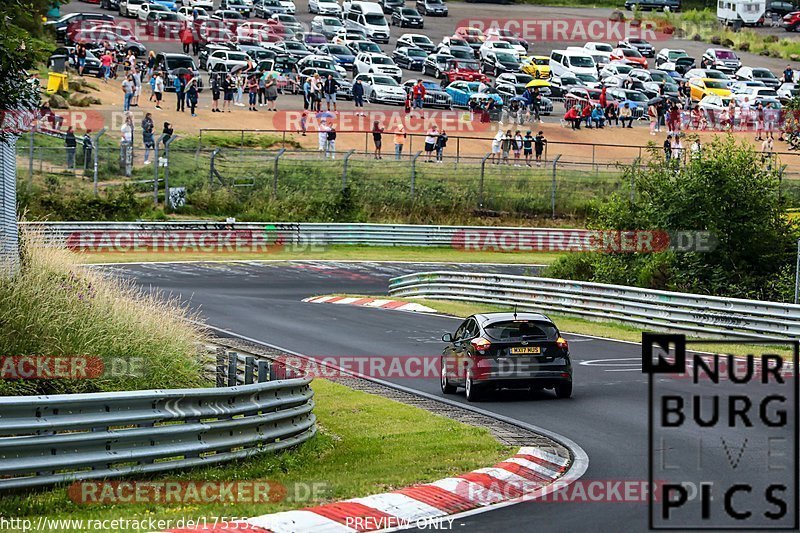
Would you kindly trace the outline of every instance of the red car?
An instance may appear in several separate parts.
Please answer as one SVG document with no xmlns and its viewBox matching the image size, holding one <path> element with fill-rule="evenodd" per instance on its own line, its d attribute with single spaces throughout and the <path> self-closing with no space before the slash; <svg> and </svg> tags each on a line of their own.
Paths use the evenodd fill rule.
<svg viewBox="0 0 800 533">
<path fill-rule="evenodd" d="M 648 64 L 647 60 L 638 50 L 631 48 L 615 48 L 610 55 L 610 61 L 619 61 L 636 67 L 640 67 L 646 69 L 648 68 Z"/>
<path fill-rule="evenodd" d="M 785 30 L 789 32 L 796 31 L 800 28 L 800 11 L 795 11 L 785 15 L 782 20 L 782 24 Z"/>
<path fill-rule="evenodd" d="M 477 61 L 457 60 L 448 61 L 446 69 L 441 72 L 441 77 L 444 86 L 454 81 L 476 81 L 488 84 L 490 80 L 485 74 L 481 72 L 480 65 Z"/>
</svg>

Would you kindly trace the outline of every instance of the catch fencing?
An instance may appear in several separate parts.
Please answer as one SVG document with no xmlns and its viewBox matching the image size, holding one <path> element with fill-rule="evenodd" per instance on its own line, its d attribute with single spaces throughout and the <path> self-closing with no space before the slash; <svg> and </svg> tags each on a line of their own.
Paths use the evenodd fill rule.
<svg viewBox="0 0 800 533">
<path fill-rule="evenodd" d="M 79 480 L 101 479 L 132 474 L 143 474 L 215 464 L 281 450 L 300 444 L 316 434 L 316 422 L 310 377 L 268 380 L 283 373 L 270 363 L 232 352 L 221 352 L 215 348 L 207 370 L 216 374 L 217 388 L 132 391 L 28 397 L 1 397 L 0 405 L 0 489 L 25 489 Z"/>
<path fill-rule="evenodd" d="M 610 319 L 634 325 L 681 332 L 695 336 L 742 339 L 800 339 L 800 305 L 680 293 L 623 286 L 545 278 L 491 274 L 434 271 L 410 274 L 394 278 L 390 281 L 389 293 L 394 296 L 465 301 L 507 306 L 516 306 L 520 309 L 542 312 L 551 312 L 575 315 L 591 319 Z"/>
</svg>

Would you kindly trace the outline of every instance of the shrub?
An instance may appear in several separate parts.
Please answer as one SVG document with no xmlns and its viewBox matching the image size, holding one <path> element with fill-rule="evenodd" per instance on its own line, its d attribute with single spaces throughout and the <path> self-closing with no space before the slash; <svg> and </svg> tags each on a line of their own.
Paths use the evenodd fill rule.
<svg viewBox="0 0 800 533">
<path fill-rule="evenodd" d="M 21 240 L 21 260 L 17 272 L 11 276 L 6 264 L 0 284 L 0 354 L 16 356 L 83 356 L 101 358 L 107 370 L 120 358 L 137 358 L 143 362 L 143 375 L 113 375 L 107 372 L 97 379 L 0 380 L 0 395 L 22 395 L 190 387 L 202 385 L 198 355 L 199 330 L 184 320 L 194 316 L 175 301 L 162 300 L 135 287 L 132 283 L 108 276 L 97 270 L 77 265 L 68 251 L 45 246 L 35 234 L 23 233 Z"/>
</svg>

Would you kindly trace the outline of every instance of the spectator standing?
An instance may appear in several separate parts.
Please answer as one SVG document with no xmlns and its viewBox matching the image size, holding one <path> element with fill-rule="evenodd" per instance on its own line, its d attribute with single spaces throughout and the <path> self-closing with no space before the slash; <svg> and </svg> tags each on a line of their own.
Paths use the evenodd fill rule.
<svg viewBox="0 0 800 533">
<path fill-rule="evenodd" d="M 681 135 L 676 133 L 677 134 L 673 134 L 672 149 L 672 158 L 679 163 L 682 161 L 683 151 L 684 149 L 681 138 Z"/>
<path fill-rule="evenodd" d="M 263 107 L 266 103 L 266 78 L 269 73 L 265 72 L 260 76 L 258 77 L 257 84 L 257 103 L 259 107 Z"/>
<path fill-rule="evenodd" d="M 196 109 L 198 102 L 198 96 L 199 98 L 197 83 L 197 77 L 192 77 L 189 81 L 187 85 L 186 94 L 186 100 L 190 107 L 191 116 L 194 117 L 196 116 Z"/>
<path fill-rule="evenodd" d="M 690 154 L 693 159 L 697 159 L 701 156 L 702 150 L 702 146 L 698 137 L 693 142 L 690 148 Z"/>
<path fill-rule="evenodd" d="M 534 139 L 535 153 L 536 162 L 537 166 L 541 165 L 544 148 L 547 143 L 547 141 L 543 133 L 543 131 L 539 131 Z"/>
<path fill-rule="evenodd" d="M 144 155 L 144 165 L 150 164 L 150 158 L 149 160 L 150 151 L 155 149 L 154 130 L 154 122 L 151 113 L 147 113 L 141 123 L 142 131 L 142 138 L 145 150 Z"/>
<path fill-rule="evenodd" d="M 794 72 L 791 66 L 792 65 L 787 65 L 783 72 L 783 79 L 784 83 L 793 83 L 794 81 Z"/>
<path fill-rule="evenodd" d="M 671 142 L 672 134 L 668 134 L 663 144 L 663 149 L 666 161 L 670 161 L 672 154 L 672 144 Z"/>
<path fill-rule="evenodd" d="M 185 83 L 181 76 L 176 75 L 174 78 L 173 85 L 176 95 L 176 111 L 180 112 L 184 112 L 185 108 Z"/>
<path fill-rule="evenodd" d="M 523 146 L 523 138 L 520 131 L 518 129 L 514 136 L 513 142 L 514 162 L 514 167 L 520 167 L 520 162 L 521 153 Z"/>
<path fill-rule="evenodd" d="M 83 44 L 79 43 L 76 47 L 75 50 L 77 60 L 78 68 L 78 72 L 80 76 L 83 76 L 83 72 L 85 67 L 87 55 L 87 50 Z"/>
<path fill-rule="evenodd" d="M 265 93 L 267 101 L 267 111 L 277 111 L 277 103 L 278 91 L 277 82 L 274 72 L 268 76 L 268 78 L 265 83 Z"/>
<path fill-rule="evenodd" d="M 155 80 L 153 88 L 156 101 L 156 109 L 161 109 L 161 103 L 165 87 L 164 80 L 162 73 L 157 73 L 155 76 Z"/>
<path fill-rule="evenodd" d="M 121 139 L 120 150 L 121 160 L 124 166 L 126 176 L 130 176 L 130 172 L 132 171 L 133 157 L 133 143 L 134 133 L 133 120 L 131 114 L 127 113 L 123 124 L 121 128 Z"/>
<path fill-rule="evenodd" d="M 321 112 L 322 90 L 322 81 L 319 74 L 315 73 L 311 79 L 312 110 L 317 112 L 317 113 Z"/>
<path fill-rule="evenodd" d="M 329 74 L 323 84 L 323 92 L 325 97 L 326 105 L 326 110 L 331 112 L 331 103 L 333 106 L 333 111 L 336 112 L 337 110 L 337 103 L 336 99 L 337 93 L 339 86 L 338 82 L 335 80 L 331 74 Z"/>
<path fill-rule="evenodd" d="M 82 140 L 82 144 L 84 167 L 85 171 L 88 167 L 89 161 L 93 160 L 92 159 L 93 147 L 93 142 L 91 136 L 91 130 L 87 130 L 84 135 Z"/>
<path fill-rule="evenodd" d="M 67 130 L 64 138 L 64 142 L 66 151 L 66 155 L 67 165 L 68 169 L 75 170 L 75 156 L 77 144 L 77 140 L 72 127 L 70 125 Z"/>
<path fill-rule="evenodd" d="M 627 101 L 620 110 L 619 113 L 619 118 L 623 128 L 626 128 L 625 122 L 628 122 L 627 128 L 632 128 L 633 117 L 632 110 L 629 103 Z"/>
<path fill-rule="evenodd" d="M 507 130 L 505 134 L 503 135 L 501 143 L 502 159 L 503 163 L 507 165 L 509 164 L 509 155 L 513 142 L 513 138 L 511 130 Z"/>
<path fill-rule="evenodd" d="M 422 79 L 418 79 L 416 84 L 412 87 L 413 105 L 413 109 L 419 109 L 422 114 L 424 103 L 424 98 L 427 91 L 423 83 Z"/>
<path fill-rule="evenodd" d="M 658 118 L 658 112 L 655 104 L 650 104 L 647 109 L 648 117 L 650 124 L 650 134 L 654 136 L 658 130 L 657 126 Z"/>
<path fill-rule="evenodd" d="M 437 163 L 443 163 L 443 152 L 446 147 L 449 138 L 445 130 L 443 128 L 439 134 L 437 138 L 435 147 L 436 149 L 436 159 Z"/>
<path fill-rule="evenodd" d="M 438 130 L 436 125 L 434 124 L 427 130 L 426 135 L 424 141 L 425 143 L 424 147 L 426 155 L 426 162 L 431 162 L 432 158 L 435 148 L 438 137 Z"/>
<path fill-rule="evenodd" d="M 327 134 L 329 127 L 326 120 L 322 119 L 319 124 L 318 135 L 318 145 L 319 151 L 324 153 L 327 141 Z"/>
<path fill-rule="evenodd" d="M 107 84 L 109 79 L 111 75 L 111 68 L 114 61 L 113 57 L 110 51 L 106 50 L 103 54 L 100 59 L 103 72 L 103 81 Z"/>
<path fill-rule="evenodd" d="M 230 74 L 226 74 L 222 81 L 222 91 L 224 96 L 223 105 L 223 113 L 226 109 L 230 114 L 235 91 L 235 82 L 233 78 Z"/>
<path fill-rule="evenodd" d="M 528 130 L 523 138 L 523 155 L 527 166 L 531 168 L 531 159 L 533 151 L 533 144 L 534 138 L 532 134 L 531 130 Z"/>
<path fill-rule="evenodd" d="M 172 125 L 168 122 L 164 122 L 162 131 L 163 141 L 164 146 L 166 147 L 167 143 L 172 136 L 174 132 Z"/>
<path fill-rule="evenodd" d="M 148 58 L 146 64 L 146 75 L 148 79 L 152 79 L 154 74 L 156 54 L 154 50 L 150 50 L 148 54 Z"/>
<path fill-rule="evenodd" d="M 403 148 L 407 134 L 402 124 L 400 124 L 397 129 L 394 136 L 395 160 L 400 160 L 402 156 Z"/>
<path fill-rule="evenodd" d="M 501 146 L 502 142 L 503 134 L 502 130 L 498 129 L 498 131 L 492 141 L 491 149 L 492 159 L 492 164 L 498 164 L 501 150 Z"/>
<path fill-rule="evenodd" d="M 219 108 L 219 102 L 221 94 L 221 86 L 218 74 L 213 74 L 211 78 L 212 105 L 211 112 L 221 112 Z"/>
<path fill-rule="evenodd" d="M 235 90 L 234 99 L 234 106 L 244 107 L 243 98 L 246 83 L 245 76 L 241 74 L 236 74 L 238 75 L 234 75 Z"/>
<path fill-rule="evenodd" d="M 257 101 L 259 89 L 258 82 L 253 74 L 248 77 L 248 102 L 250 111 L 258 111 L 257 106 Z"/>
<path fill-rule="evenodd" d="M 300 119 L 300 132 L 302 136 L 306 136 L 307 128 L 307 113 L 308 112 L 304 111 L 303 112 Z"/>
<path fill-rule="evenodd" d="M 182 44 L 184 54 L 189 54 L 191 45 L 193 44 L 193 35 L 191 30 L 187 24 L 180 30 L 180 40 Z"/>
<path fill-rule="evenodd" d="M 133 95 L 131 101 L 131 107 L 138 107 L 139 98 L 141 94 L 141 89 L 142 83 L 141 74 L 138 69 L 133 69 L 131 73 L 133 84 L 134 90 Z"/>
<path fill-rule="evenodd" d="M 121 85 L 122 90 L 124 98 L 123 107 L 123 112 L 128 112 L 130 108 L 131 101 L 133 97 L 134 88 L 132 78 L 129 74 L 123 81 Z"/>
<path fill-rule="evenodd" d="M 336 135 L 337 137 L 335 126 L 331 125 L 326 135 L 326 142 L 325 157 L 327 158 L 329 154 L 331 159 L 335 159 L 335 147 Z"/>
<path fill-rule="evenodd" d="M 375 149 L 374 155 L 375 159 L 382 159 L 382 134 L 384 130 L 380 125 L 377 120 L 373 122 L 372 133 Z"/>
<path fill-rule="evenodd" d="M 760 141 L 762 140 L 762 135 L 764 131 L 764 118 L 765 112 L 762 104 L 758 103 L 756 107 L 755 113 L 756 127 L 756 135 L 755 140 Z"/>
<path fill-rule="evenodd" d="M 352 89 L 352 93 L 355 107 L 358 109 L 363 109 L 364 105 L 364 87 L 360 79 L 356 79 L 353 84 Z M 363 113 L 359 111 L 356 115 L 359 116 L 363 116 Z"/>
</svg>

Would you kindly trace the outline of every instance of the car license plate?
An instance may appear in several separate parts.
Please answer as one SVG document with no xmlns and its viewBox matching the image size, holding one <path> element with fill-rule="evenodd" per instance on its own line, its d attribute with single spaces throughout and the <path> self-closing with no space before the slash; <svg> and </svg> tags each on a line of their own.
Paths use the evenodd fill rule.
<svg viewBox="0 0 800 533">
<path fill-rule="evenodd" d="M 537 346 L 533 347 L 514 347 L 510 348 L 510 354 L 541 354 L 541 348 Z"/>
</svg>

